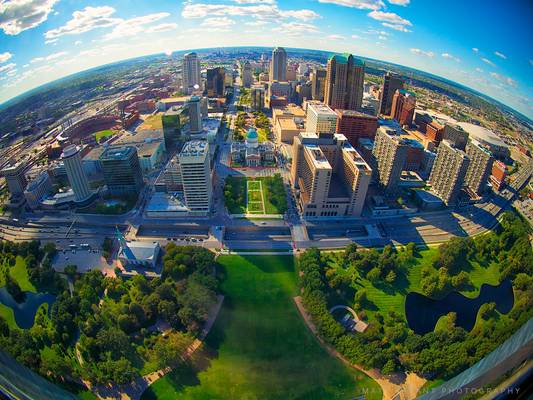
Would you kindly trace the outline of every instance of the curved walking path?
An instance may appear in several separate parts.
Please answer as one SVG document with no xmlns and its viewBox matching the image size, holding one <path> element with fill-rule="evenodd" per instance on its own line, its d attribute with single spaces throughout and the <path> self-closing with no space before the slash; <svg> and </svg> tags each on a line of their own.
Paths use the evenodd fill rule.
<svg viewBox="0 0 533 400">
<path fill-rule="evenodd" d="M 350 362 L 334 348 L 323 340 L 318 333 L 315 326 L 303 305 L 301 296 L 297 296 L 293 299 L 298 309 L 308 328 L 314 335 L 321 345 L 331 356 L 335 357 L 351 368 L 355 368 L 369 376 L 379 384 L 382 390 L 384 400 L 408 400 L 415 399 L 419 390 L 426 383 L 425 379 L 413 373 L 405 375 L 398 373 L 388 376 L 383 375 L 379 370 L 375 369 L 368 370 L 359 365 Z"/>
<path fill-rule="evenodd" d="M 90 386 L 90 383 L 84 382 L 89 389 L 100 399 L 111 400 L 139 400 L 146 389 L 152 384 L 159 379 L 172 371 L 172 368 L 167 367 L 138 378 L 134 381 L 126 385 Z M 212 307 L 202 330 L 198 336 L 188 347 L 182 357 L 184 361 L 191 357 L 197 349 L 198 350 L 209 333 L 216 320 L 224 300 L 224 295 L 217 295 L 217 303 Z"/>
</svg>

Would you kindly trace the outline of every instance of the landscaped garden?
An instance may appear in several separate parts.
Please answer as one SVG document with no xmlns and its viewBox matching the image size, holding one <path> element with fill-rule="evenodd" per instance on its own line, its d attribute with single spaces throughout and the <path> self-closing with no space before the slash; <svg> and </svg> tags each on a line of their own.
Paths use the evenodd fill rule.
<svg viewBox="0 0 533 400">
<path fill-rule="evenodd" d="M 71 274 L 74 280 L 73 293 L 67 290 L 66 281 L 51 268 L 50 260 L 55 252 L 53 244 L 40 248 L 38 241 L 21 243 L 0 242 L 3 279 L 10 295 L 15 299 L 22 293 L 21 303 L 28 294 L 20 289 L 24 286 L 54 292 L 53 302 L 39 305 L 34 320 L 24 329 L 12 320 L 0 316 L 0 347 L 21 363 L 60 385 L 84 379 L 94 384 L 127 384 L 139 376 L 163 368 L 181 365 L 183 354 L 202 327 L 216 301 L 219 273 L 212 253 L 201 247 L 168 245 L 164 256 L 162 278 L 149 281 L 140 274 L 126 281 L 120 277 L 107 279 L 98 269 L 83 275 Z M 166 327 L 165 336 L 158 331 L 158 326 Z M 80 396 L 87 399 L 87 393 L 81 389 Z"/>
<path fill-rule="evenodd" d="M 110 196 L 102 199 L 98 199 L 87 207 L 77 209 L 77 213 L 92 214 L 117 215 L 123 214 L 131 210 L 135 205 L 138 199 L 137 193 L 132 195 L 123 196 L 117 197 L 112 197 Z"/>
<path fill-rule="evenodd" d="M 349 360 L 368 368 L 377 368 L 386 374 L 398 371 L 414 372 L 429 380 L 449 379 L 473 364 L 501 343 L 533 316 L 533 254 L 529 240 L 529 225 L 514 214 L 508 213 L 503 216 L 499 230 L 473 238 L 456 238 L 437 248 L 419 250 L 412 244 L 398 250 L 388 246 L 381 250 L 360 250 L 353 244 L 342 253 L 322 253 L 316 249 L 307 250 L 299 259 L 304 304 L 323 338 L 338 349 Z M 415 334 L 406 317 L 406 297 L 410 293 L 419 293 L 431 299 L 439 299 L 456 292 L 477 300 L 482 284 L 498 285 L 501 281 L 503 289 L 511 281 L 512 293 L 494 289 L 485 304 L 477 304 L 473 314 L 474 321 L 462 320 L 457 316 L 465 310 L 444 314 L 427 334 Z M 341 326 L 335 322 L 328 310 L 335 304 L 344 304 L 353 307 L 361 318 L 370 325 L 362 334 L 347 334 Z M 500 304 L 509 305 L 506 313 L 500 312 Z M 467 299 L 459 307 L 472 307 Z M 474 327 L 469 331 L 460 325 L 468 326 L 470 321 Z M 415 320 L 417 310 L 412 310 Z"/>
<path fill-rule="evenodd" d="M 269 177 L 250 178 L 227 176 L 224 189 L 225 204 L 231 214 L 284 214 L 287 209 L 286 194 L 283 180 L 279 174 Z"/>
<path fill-rule="evenodd" d="M 289 256 L 222 256 L 217 259 L 222 266 L 226 277 L 221 287 L 226 300 L 211 332 L 207 337 L 203 351 L 190 366 L 182 368 L 156 381 L 143 395 L 142 399 L 232 399 L 318 399 L 344 399 L 355 398 L 365 391 L 367 399 L 381 399 L 381 390 L 375 382 L 362 373 L 344 366 L 341 362 L 330 356 L 319 344 L 305 325 L 295 306 L 293 298 L 297 293 L 296 275 L 293 258 Z"/>
</svg>

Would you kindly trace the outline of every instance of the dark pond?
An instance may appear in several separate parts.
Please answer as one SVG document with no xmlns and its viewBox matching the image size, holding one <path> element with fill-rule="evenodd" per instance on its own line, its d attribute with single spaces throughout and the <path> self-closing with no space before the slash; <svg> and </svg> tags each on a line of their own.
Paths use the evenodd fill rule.
<svg viewBox="0 0 533 400">
<path fill-rule="evenodd" d="M 14 312 L 15 321 L 20 328 L 27 329 L 31 328 L 33 326 L 35 315 L 39 306 L 45 302 L 49 304 L 49 312 L 56 297 L 54 295 L 47 293 L 37 293 L 25 292 L 25 301 L 21 303 L 17 303 L 7 291 L 6 287 L 2 287 L 0 290 L 0 302 L 6 306 L 12 308 Z"/>
<path fill-rule="evenodd" d="M 506 314 L 513 308 L 514 298 L 511 282 L 505 279 L 500 285 L 496 286 L 485 284 L 481 286 L 479 297 L 473 299 L 468 298 L 457 292 L 452 292 L 440 300 L 435 300 L 418 293 L 412 292 L 407 295 L 405 308 L 407 321 L 410 328 L 417 334 L 424 334 L 433 331 L 438 320 L 442 316 L 452 312 L 457 313 L 456 325 L 463 327 L 466 331 L 470 331 L 473 327 L 475 323 L 478 311 L 482 304 L 493 302 L 496 303 L 496 309 L 501 313 Z"/>
</svg>

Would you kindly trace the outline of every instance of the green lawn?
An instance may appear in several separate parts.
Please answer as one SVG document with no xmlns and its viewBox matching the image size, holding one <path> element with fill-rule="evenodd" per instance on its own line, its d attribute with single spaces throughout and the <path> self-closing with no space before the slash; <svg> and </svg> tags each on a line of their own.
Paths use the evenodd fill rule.
<svg viewBox="0 0 533 400">
<path fill-rule="evenodd" d="M 0 315 L 6 322 L 9 325 L 10 329 L 18 328 L 18 326 L 16 323 L 14 316 L 14 312 L 12 308 L 8 307 L 3 304 L 0 303 Z"/>
<path fill-rule="evenodd" d="M 111 136 L 117 133 L 117 131 L 109 130 L 104 130 L 97 132 L 93 135 L 95 135 L 95 139 L 98 143 L 99 142 L 101 138 Z"/>
<path fill-rule="evenodd" d="M 282 214 L 286 211 L 287 207 L 284 187 L 281 178 L 267 177 L 254 178 L 236 177 L 227 177 L 224 191 L 225 195 L 225 203 L 230 213 L 235 214 Z M 267 182 L 276 182 L 275 179 L 279 179 L 277 192 L 273 194 Z M 278 200 L 279 205 L 275 202 Z M 260 191 L 262 189 L 262 197 Z"/>
<path fill-rule="evenodd" d="M 226 297 L 222 309 L 212 330 L 207 339 L 203 354 L 196 357 L 193 369 L 182 368 L 157 381 L 144 394 L 142 399 L 269 399 L 351 399 L 367 390 L 367 399 L 381 399 L 381 391 L 378 385 L 364 374 L 346 367 L 323 350 L 305 325 L 292 300 L 297 291 L 293 258 L 286 256 L 221 256 L 218 260 L 223 266 L 227 275 L 222 287 Z"/>
<path fill-rule="evenodd" d="M 357 281 L 356 288 L 366 288 L 369 304 L 364 309 L 371 320 L 375 312 L 380 311 L 382 314 L 392 310 L 405 317 L 405 305 L 406 295 L 410 292 L 417 292 L 422 293 L 420 286 L 421 272 L 424 266 L 431 266 L 434 259 L 438 252 L 437 247 L 418 251 L 417 257 L 409 266 L 406 275 L 400 274 L 394 285 L 379 284 L 375 286 L 367 279 L 360 277 Z M 495 285 L 499 283 L 500 274 L 497 264 L 493 263 L 483 266 L 476 262 L 471 262 L 468 272 L 470 276 L 473 286 L 472 290 L 464 291 L 460 292 L 466 296 L 474 298 L 478 296 L 481 285 L 485 283 Z M 336 253 L 330 263 L 330 265 L 336 265 L 335 257 L 339 257 L 341 253 Z M 350 268 L 346 273 L 352 274 L 353 272 Z"/>
<path fill-rule="evenodd" d="M 5 285 L 4 271 L 7 269 L 11 277 L 16 281 L 23 291 L 27 291 L 31 292 L 36 293 L 37 291 L 33 284 L 30 282 L 24 259 L 20 256 L 16 256 L 16 262 L 14 266 L 9 266 L 5 260 L 0 269 L 0 287 L 6 286 Z"/>
</svg>

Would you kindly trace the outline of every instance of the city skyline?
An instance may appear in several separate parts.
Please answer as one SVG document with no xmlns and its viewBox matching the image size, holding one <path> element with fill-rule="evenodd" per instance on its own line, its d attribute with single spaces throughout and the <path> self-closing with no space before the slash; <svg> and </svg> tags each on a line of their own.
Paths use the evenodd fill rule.
<svg viewBox="0 0 533 400">
<path fill-rule="evenodd" d="M 533 61 L 531 51 L 532 28 L 527 23 L 533 7 L 524 0 L 510 4 L 471 2 L 465 4 L 445 2 L 431 3 L 431 10 L 419 0 L 330 0 L 308 1 L 242 0 L 184 2 L 158 1 L 152 3 L 116 1 L 98 1 L 84 6 L 55 0 L 0 3 L 0 102 L 4 102 L 26 91 L 67 75 L 101 65 L 138 56 L 197 48 L 244 45 L 298 47 L 350 53 L 420 69 L 460 83 L 492 97 L 532 118 L 533 105 L 529 96 L 532 86 Z"/>
</svg>

